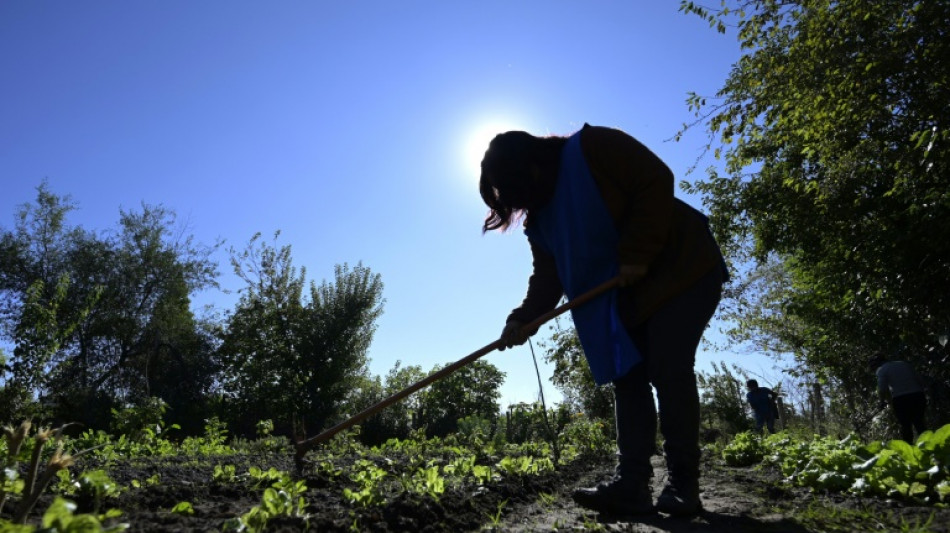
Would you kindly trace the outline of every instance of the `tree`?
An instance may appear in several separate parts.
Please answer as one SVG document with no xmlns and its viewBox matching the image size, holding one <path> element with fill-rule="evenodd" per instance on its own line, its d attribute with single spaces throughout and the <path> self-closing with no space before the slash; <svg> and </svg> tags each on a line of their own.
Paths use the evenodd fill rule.
<svg viewBox="0 0 950 533">
<path fill-rule="evenodd" d="M 499 389 L 505 378 L 505 373 L 487 361 L 476 361 L 435 382 L 420 392 L 417 427 L 425 426 L 427 435 L 432 436 L 444 436 L 458 431 L 458 420 L 467 417 L 477 417 L 493 421 L 497 420 L 500 410 L 498 402 L 500 395 Z M 430 374 L 438 371 L 442 367 L 437 365 Z"/>
<path fill-rule="evenodd" d="M 43 297 L 46 292 L 44 284 L 41 280 L 35 281 L 26 291 L 20 312 L 15 319 L 13 338 L 15 342 L 12 365 L 3 364 L 3 387 L 0 391 L 0 402 L 8 408 L 0 416 L 0 423 L 11 423 L 24 419 L 49 419 L 49 414 L 36 399 L 38 393 L 49 388 L 47 371 L 55 355 L 67 340 L 76 326 L 75 322 L 61 326 L 58 315 L 69 286 L 69 277 L 64 274 L 60 278 L 52 298 L 48 301 Z"/>
<path fill-rule="evenodd" d="M 219 352 L 224 368 L 222 388 L 229 400 L 228 406 L 229 420 L 238 432 L 249 433 L 257 419 L 272 418 L 285 430 L 299 410 L 294 400 L 301 393 L 296 385 L 298 362 L 302 357 L 299 347 L 300 341 L 295 336 L 303 319 L 303 291 L 305 284 L 305 271 L 299 272 L 292 266 L 291 249 L 288 245 L 279 249 L 260 242 L 260 234 L 255 234 L 244 251 L 239 253 L 231 249 L 231 264 L 236 274 L 247 283 L 236 306 L 225 327 Z"/>
<path fill-rule="evenodd" d="M 422 391 L 413 394 L 389 406 L 363 422 L 360 435 L 361 441 L 368 445 L 380 444 L 391 438 L 404 439 L 409 438 L 412 431 L 418 428 L 421 407 Z M 401 361 L 397 361 L 386 375 L 384 380 L 378 376 L 372 379 L 366 378 L 354 392 L 353 397 L 346 402 L 355 413 L 370 407 L 427 377 L 419 365 L 402 366 Z"/>
<path fill-rule="evenodd" d="M 310 284 L 309 298 L 304 297 L 306 269 L 297 270 L 293 265 L 290 245 L 276 247 L 277 231 L 273 245 L 261 242 L 259 233 L 254 236 L 243 252 L 230 251 L 234 272 L 248 283 L 224 331 L 220 354 L 227 365 L 222 386 L 234 409 L 238 430 L 250 433 L 258 419 L 271 418 L 284 430 L 295 429 L 304 433 L 307 428 L 322 428 L 342 415 L 349 395 L 367 376 L 367 351 L 375 329 L 375 321 L 382 312 L 382 284 L 380 277 L 359 264 L 351 270 L 346 264 L 335 266 L 335 283 Z"/>
<path fill-rule="evenodd" d="M 731 370 L 724 362 L 720 362 L 718 366 L 713 363 L 713 373 L 697 372 L 697 384 L 701 394 L 701 407 L 702 419 L 708 427 L 715 428 L 729 435 L 734 435 L 740 432 L 752 429 L 753 425 L 747 413 L 747 403 L 745 397 L 745 383 L 748 379 L 748 375 L 741 369 L 735 366 Z"/>
<path fill-rule="evenodd" d="M 710 150 L 724 161 L 724 169 L 710 168 L 707 178 L 687 188 L 704 196 L 716 234 L 736 265 L 745 265 L 754 274 L 778 262 L 783 275 L 771 277 L 761 293 L 749 292 L 747 298 L 767 305 L 750 305 L 744 325 L 788 348 L 818 376 L 848 384 L 867 378 L 864 362 L 879 348 L 892 353 L 900 343 L 911 347 L 905 354 L 938 384 L 950 378 L 947 353 L 936 345 L 937 335 L 950 330 L 950 225 L 944 223 L 950 214 L 950 111 L 950 3 L 925 1 L 864 2 L 856 0 L 834 2 L 752 0 L 727 3 L 717 11 L 683 1 L 680 8 L 703 18 L 722 31 L 734 26 L 744 52 L 714 99 L 692 94 L 688 101 L 710 133 Z M 781 320 L 767 320 L 771 312 L 780 313 Z"/>
<path fill-rule="evenodd" d="M 346 407 L 344 401 L 348 393 L 369 370 L 367 353 L 376 329 L 376 321 L 383 311 L 382 285 L 381 277 L 359 263 L 351 269 L 347 264 L 334 266 L 335 283 L 322 282 L 319 286 L 311 283 L 309 304 L 305 310 L 305 329 L 300 335 L 305 356 L 303 372 L 304 408 L 304 421 L 317 428 L 337 419 Z"/>
<path fill-rule="evenodd" d="M 54 374 L 54 386 L 68 412 L 85 409 L 87 421 L 104 415 L 100 412 L 87 412 L 92 405 L 102 409 L 109 403 L 134 406 L 143 398 L 162 397 L 174 413 L 188 411 L 212 387 L 218 368 L 213 358 L 213 337 L 195 318 L 190 308 L 190 293 L 216 285 L 217 266 L 208 258 L 214 249 L 196 245 L 176 228 L 176 215 L 168 209 L 143 204 L 141 211 L 120 211 L 119 229 L 104 234 L 103 239 L 87 233 L 75 238 L 68 257 L 77 278 L 85 281 L 77 288 L 82 292 L 101 289 L 101 298 L 87 319 L 80 324 L 68 364 L 59 366 Z M 187 421 L 200 429 L 200 419 Z"/>
<path fill-rule="evenodd" d="M 216 267 L 208 258 L 214 249 L 195 245 L 192 238 L 175 229 L 175 214 L 165 208 L 143 205 L 141 212 L 120 212 L 119 230 L 100 235 L 66 224 L 67 215 L 75 207 L 68 197 L 55 196 L 44 183 L 39 186 L 36 203 L 23 205 L 17 212 L 14 230 L 0 232 L 0 325 L 5 338 L 24 348 L 14 351 L 13 367 L 43 369 L 43 380 L 32 382 L 30 394 L 52 408 L 52 416 L 67 421 L 79 421 L 95 427 L 107 427 L 110 407 L 186 388 L 193 394 L 169 399 L 171 405 L 193 405 L 196 396 L 206 393 L 214 379 L 215 368 L 211 361 L 210 338 L 193 318 L 190 308 L 189 293 L 215 285 Z M 37 345 L 36 333 L 53 332 L 47 350 L 25 349 L 26 344 Z M 50 311 L 46 315 L 33 312 L 40 308 Z"/>
<path fill-rule="evenodd" d="M 614 400 L 611 386 L 600 387 L 594 381 L 574 326 L 563 328 L 557 319 L 553 325 L 550 340 L 540 344 L 545 351 L 543 356 L 545 361 L 554 364 L 552 382 L 561 392 L 564 398 L 564 402 L 585 413 L 588 417 L 604 420 L 613 420 Z"/>
</svg>

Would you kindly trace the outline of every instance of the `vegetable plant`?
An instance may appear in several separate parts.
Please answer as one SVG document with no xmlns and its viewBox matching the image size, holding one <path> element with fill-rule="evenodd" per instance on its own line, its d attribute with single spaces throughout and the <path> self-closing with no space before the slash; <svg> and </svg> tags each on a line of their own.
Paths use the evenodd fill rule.
<svg viewBox="0 0 950 533">
<path fill-rule="evenodd" d="M 727 463 L 734 466 L 748 466 L 761 462 L 779 466 L 787 483 L 817 490 L 845 492 L 860 495 L 901 499 L 915 504 L 944 505 L 950 502 L 950 425 L 946 425 L 934 431 L 926 431 L 912 444 L 900 440 L 861 442 L 852 435 L 839 439 L 828 437 L 815 437 L 810 440 L 798 439 L 782 433 L 763 438 L 752 433 L 740 433 L 722 452 Z"/>
</svg>

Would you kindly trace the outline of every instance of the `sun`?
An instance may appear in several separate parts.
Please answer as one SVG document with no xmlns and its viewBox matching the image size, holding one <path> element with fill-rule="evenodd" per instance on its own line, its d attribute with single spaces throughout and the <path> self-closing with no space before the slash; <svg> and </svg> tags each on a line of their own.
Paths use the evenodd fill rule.
<svg viewBox="0 0 950 533">
<path fill-rule="evenodd" d="M 498 134 L 508 131 L 526 129 L 512 120 L 500 119 L 492 119 L 481 122 L 475 127 L 470 130 L 464 140 L 462 149 L 463 155 L 463 163 L 466 175 L 478 177 L 480 173 L 480 164 L 491 140 Z"/>
</svg>

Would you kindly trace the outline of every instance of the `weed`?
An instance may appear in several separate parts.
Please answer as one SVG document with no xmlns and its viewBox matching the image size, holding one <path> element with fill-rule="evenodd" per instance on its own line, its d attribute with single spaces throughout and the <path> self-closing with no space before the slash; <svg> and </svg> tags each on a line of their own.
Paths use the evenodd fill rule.
<svg viewBox="0 0 950 533">
<path fill-rule="evenodd" d="M 249 467 L 248 476 L 253 481 L 252 488 L 257 489 L 263 487 L 290 477 L 287 473 L 279 471 L 275 468 L 272 467 L 265 471 L 258 467 Z"/>
<path fill-rule="evenodd" d="M 549 493 L 542 492 L 538 494 L 542 506 L 547 507 L 551 507 L 556 501 L 556 496 Z"/>
<path fill-rule="evenodd" d="M 935 513 L 930 513 L 929 517 L 921 524 L 922 517 L 918 517 L 912 522 L 907 521 L 904 517 L 901 517 L 899 525 L 901 533 L 930 533 L 932 530 L 930 526 L 932 525 L 935 517 Z"/>
<path fill-rule="evenodd" d="M 212 480 L 218 483 L 232 483 L 237 480 L 236 469 L 235 465 L 231 464 L 219 465 L 221 464 L 216 464 L 213 469 Z"/>
<path fill-rule="evenodd" d="M 595 517 L 586 514 L 583 518 L 583 529 L 586 531 L 607 531 L 604 525 L 597 521 Z"/>
<path fill-rule="evenodd" d="M 488 515 L 490 522 L 493 527 L 497 527 L 500 523 L 505 508 L 508 502 L 508 498 L 498 503 L 496 507 L 496 511 L 493 513 Z"/>
<path fill-rule="evenodd" d="M 16 429 L 9 426 L 3 428 L 3 435 L 6 441 L 7 455 L 0 473 L 0 512 L 9 493 L 20 496 L 20 502 L 13 519 L 14 524 L 24 524 L 28 515 L 32 510 L 41 495 L 59 471 L 65 470 L 74 464 L 75 458 L 90 451 L 86 449 L 71 455 L 63 453 L 62 433 L 68 424 L 56 429 L 42 428 L 36 431 L 31 439 L 28 439 L 31 427 L 31 421 L 25 421 Z M 19 480 L 18 466 L 21 449 L 30 449 L 26 479 Z M 50 441 L 56 443 L 56 447 L 41 471 L 40 467 L 44 449 Z M 24 447 L 28 442 L 32 447 Z"/>
<path fill-rule="evenodd" d="M 820 491 L 847 492 L 861 496 L 875 496 L 898 499 L 921 505 L 943 505 L 950 502 L 950 423 L 935 431 L 927 431 L 920 435 L 914 445 L 898 440 L 883 442 L 878 441 L 862 444 L 853 435 L 840 440 L 828 437 L 815 437 L 808 441 L 782 432 L 765 438 L 748 432 L 738 434 L 732 442 L 723 449 L 723 457 L 731 466 L 749 466 L 761 461 L 778 466 L 786 477 L 786 482 Z"/>
<path fill-rule="evenodd" d="M 182 501 L 175 505 L 170 511 L 171 513 L 189 516 L 195 513 L 193 506 L 190 502 Z"/>
<path fill-rule="evenodd" d="M 138 488 L 158 485 L 161 481 L 161 474 L 157 473 L 145 479 L 144 482 L 134 479 L 130 482 L 133 488 Z"/>
<path fill-rule="evenodd" d="M 307 519 L 306 508 L 306 502 L 302 495 L 307 489 L 304 481 L 292 481 L 289 476 L 285 476 L 269 488 L 265 489 L 262 497 L 261 504 L 252 508 L 239 518 L 231 518 L 222 525 L 222 531 L 245 531 L 249 533 L 259 533 L 265 531 L 268 521 L 273 518 L 279 516 L 299 517 Z"/>
<path fill-rule="evenodd" d="M 382 479 L 387 475 L 386 471 L 378 467 L 370 461 L 363 459 L 359 459 L 354 465 L 355 471 L 350 474 L 350 479 L 358 485 L 358 490 L 344 489 L 343 495 L 346 500 L 359 506 L 366 507 L 380 505 L 385 502 L 385 497 L 382 490 Z"/>
<path fill-rule="evenodd" d="M 94 512 L 99 513 L 103 498 L 117 497 L 121 492 L 121 487 L 103 470 L 93 470 L 85 472 L 78 476 L 76 480 L 73 484 L 77 495 L 92 499 Z"/>
<path fill-rule="evenodd" d="M 121 516 L 121 511 L 113 510 L 101 515 L 87 514 L 74 514 L 76 507 L 74 503 L 57 496 L 42 517 L 42 531 L 105 533 L 113 533 L 129 529 L 129 524 L 121 523 L 107 527 L 103 526 L 104 521 Z"/>
<path fill-rule="evenodd" d="M 491 467 L 484 465 L 474 465 L 472 469 L 472 475 L 481 486 L 490 482 L 494 479 L 494 474 L 492 471 Z"/>
</svg>

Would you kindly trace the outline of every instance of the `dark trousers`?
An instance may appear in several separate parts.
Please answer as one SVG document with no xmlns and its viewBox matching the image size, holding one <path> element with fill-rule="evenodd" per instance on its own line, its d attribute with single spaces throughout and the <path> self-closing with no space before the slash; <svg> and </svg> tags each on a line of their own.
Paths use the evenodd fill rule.
<svg viewBox="0 0 950 533">
<path fill-rule="evenodd" d="M 761 432 L 764 426 L 770 434 L 775 434 L 775 417 L 771 408 L 762 412 L 754 410 L 753 415 L 755 423 L 755 428 L 757 432 Z"/>
<path fill-rule="evenodd" d="M 651 386 L 655 388 L 659 409 L 660 429 L 664 438 L 664 449 L 671 478 L 685 481 L 696 480 L 699 476 L 699 428 L 700 422 L 699 399 L 694 368 L 696 351 L 702 335 L 720 300 L 723 280 L 721 270 L 717 268 L 699 280 L 686 291 L 665 304 L 660 310 L 629 332 L 644 359 L 627 374 L 614 382 L 616 427 L 619 456 L 617 471 L 621 479 L 638 482 L 652 478 L 650 459 L 656 448 L 657 410 Z"/>
<path fill-rule="evenodd" d="M 924 392 L 918 392 L 894 397 L 892 399 L 895 414 L 901 427 L 901 439 L 912 444 L 915 442 L 914 435 L 915 428 L 918 435 L 926 430 L 925 425 L 926 399 Z"/>
</svg>

